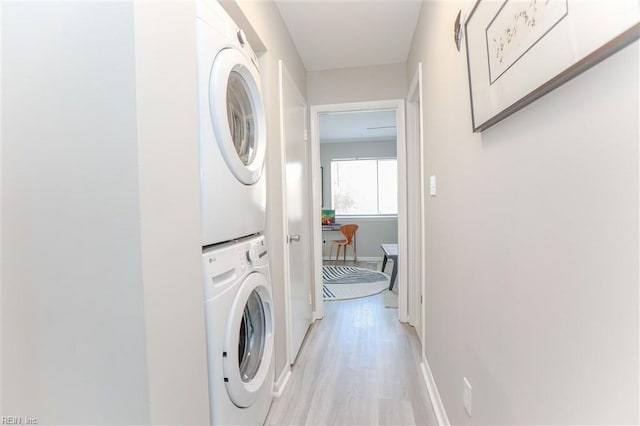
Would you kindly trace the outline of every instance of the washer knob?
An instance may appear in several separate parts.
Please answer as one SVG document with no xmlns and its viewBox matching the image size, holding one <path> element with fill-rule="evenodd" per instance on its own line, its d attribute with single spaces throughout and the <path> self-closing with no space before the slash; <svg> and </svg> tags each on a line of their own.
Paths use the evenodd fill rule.
<svg viewBox="0 0 640 426">
<path fill-rule="evenodd" d="M 251 247 L 246 253 L 247 260 L 251 263 L 255 263 L 254 262 L 259 259 L 258 252 L 255 247 Z"/>
<path fill-rule="evenodd" d="M 243 46 L 245 45 L 247 41 L 246 36 L 243 30 L 241 29 L 240 28 L 237 32 L 237 38 L 241 45 Z"/>
</svg>

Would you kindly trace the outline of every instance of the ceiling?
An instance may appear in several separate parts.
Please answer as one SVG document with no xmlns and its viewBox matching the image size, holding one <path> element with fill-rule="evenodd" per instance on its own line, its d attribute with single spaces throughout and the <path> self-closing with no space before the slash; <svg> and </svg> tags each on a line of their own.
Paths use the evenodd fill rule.
<svg viewBox="0 0 640 426">
<path fill-rule="evenodd" d="M 385 110 L 383 111 L 370 111 L 348 112 L 321 114 L 319 123 L 320 135 L 320 143 L 329 143 L 355 141 L 392 140 L 396 140 L 396 112 L 392 110 Z"/>
<path fill-rule="evenodd" d="M 307 71 L 313 71 L 401 63 L 406 63 L 423 0 L 274 0 Z M 320 115 L 320 143 L 327 143 L 362 140 L 390 140 L 396 138 L 395 111 L 364 111 Z"/>
<path fill-rule="evenodd" d="M 277 6 L 307 71 L 315 71 L 406 62 L 416 26 L 422 0 L 274 0 Z"/>
</svg>

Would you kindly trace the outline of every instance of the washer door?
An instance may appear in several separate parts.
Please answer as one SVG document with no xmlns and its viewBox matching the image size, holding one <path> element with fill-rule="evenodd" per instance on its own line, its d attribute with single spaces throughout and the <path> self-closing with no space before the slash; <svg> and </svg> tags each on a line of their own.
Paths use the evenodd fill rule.
<svg viewBox="0 0 640 426">
<path fill-rule="evenodd" d="M 251 185 L 258 181 L 262 173 L 266 149 L 266 120 L 257 71 L 248 58 L 234 48 L 228 48 L 219 52 L 215 59 L 210 73 L 209 96 L 210 113 L 214 134 L 227 165 L 236 178 L 245 185 Z"/>
<path fill-rule="evenodd" d="M 272 380 L 270 376 L 273 353 L 273 344 L 272 301 L 267 279 L 263 274 L 255 272 L 249 275 L 241 285 L 232 305 L 225 335 L 223 358 L 223 370 L 226 389 L 232 402 L 237 406 L 243 408 L 251 406 L 256 400 L 265 381 Z"/>
</svg>

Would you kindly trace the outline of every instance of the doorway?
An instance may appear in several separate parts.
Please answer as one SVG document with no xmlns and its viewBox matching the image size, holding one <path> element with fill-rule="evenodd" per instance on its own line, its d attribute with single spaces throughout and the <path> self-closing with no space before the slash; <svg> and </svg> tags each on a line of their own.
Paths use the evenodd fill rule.
<svg viewBox="0 0 640 426">
<path fill-rule="evenodd" d="M 320 144 L 320 126 L 321 116 L 326 115 L 344 113 L 359 113 L 365 111 L 391 111 L 395 113 L 396 132 L 397 184 L 397 216 L 398 268 L 396 285 L 398 292 L 398 317 L 401 322 L 408 322 L 407 289 L 407 196 L 406 161 L 407 157 L 405 135 L 405 115 L 404 100 L 387 100 L 385 101 L 362 102 L 343 104 L 317 105 L 310 108 L 311 130 L 311 154 L 313 197 L 312 202 L 312 214 L 313 234 L 312 243 L 314 272 L 314 319 L 324 318 L 324 308 L 322 278 L 323 239 L 321 225 L 321 212 L 323 207 L 322 192 L 322 174 L 327 172 L 323 170 L 321 161 Z"/>
</svg>

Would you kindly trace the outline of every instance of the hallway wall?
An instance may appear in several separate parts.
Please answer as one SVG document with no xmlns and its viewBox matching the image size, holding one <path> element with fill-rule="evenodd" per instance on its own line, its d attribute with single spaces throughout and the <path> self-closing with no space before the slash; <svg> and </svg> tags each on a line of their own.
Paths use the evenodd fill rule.
<svg viewBox="0 0 640 426">
<path fill-rule="evenodd" d="M 2 416 L 28 416 L 41 424 L 209 424 L 209 410 L 201 264 L 201 245 L 194 3 L 180 0 L 163 2 L 2 2 L 2 241 Z"/>
<path fill-rule="evenodd" d="M 10 2 L 3 4 L 2 39 L 3 69 L 2 188 L 2 373 L 2 416 L 27 416 L 42 424 L 102 424 L 149 423 L 150 417 L 143 281 L 141 229 L 138 200 L 138 186 L 134 51 L 134 4 L 87 4 Z M 109 70 L 109 79 L 104 78 L 104 70 Z"/>
<path fill-rule="evenodd" d="M 426 354 L 451 424 L 551 424 L 638 423 L 639 385 L 639 304 L 639 102 L 639 48 L 638 41 L 481 134 L 472 133 L 465 52 L 456 51 L 451 30 L 459 9 L 469 12 L 473 1 L 424 1 L 407 67 L 408 78 L 412 78 L 419 62 L 424 64 L 423 112 L 426 176 L 437 175 L 438 196 L 427 197 L 426 262 Z M 463 376 L 473 387 L 473 417 L 468 416 L 463 406 Z"/>
<path fill-rule="evenodd" d="M 309 105 L 319 105 L 343 103 L 399 99 L 406 98 L 407 88 L 406 64 L 394 64 L 307 72 L 307 91 Z"/>
<path fill-rule="evenodd" d="M 284 195 L 282 188 L 283 171 L 280 120 L 280 107 L 278 61 L 282 59 L 302 95 L 306 97 L 306 71 L 277 8 L 272 1 L 259 2 L 248 0 L 237 0 L 240 9 L 267 50 L 258 53 L 263 83 L 262 89 L 267 117 L 268 134 L 267 163 L 266 169 L 268 190 L 267 197 L 267 225 L 266 234 L 270 255 L 270 270 L 272 278 L 275 315 L 275 335 L 276 379 L 288 365 L 287 360 L 284 277 L 285 271 L 285 230 L 282 224 Z M 236 0 L 221 0 L 224 7 L 228 3 Z M 234 16 L 237 22 L 241 20 Z"/>
</svg>

